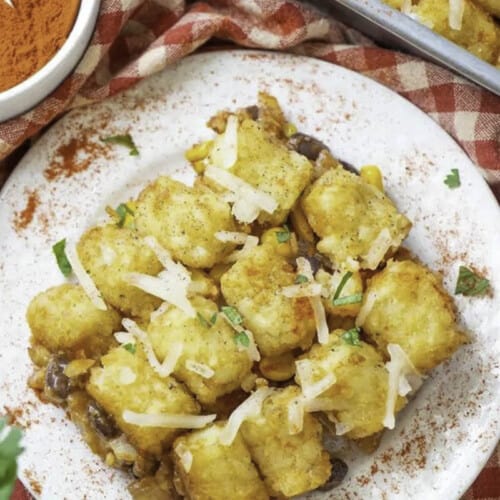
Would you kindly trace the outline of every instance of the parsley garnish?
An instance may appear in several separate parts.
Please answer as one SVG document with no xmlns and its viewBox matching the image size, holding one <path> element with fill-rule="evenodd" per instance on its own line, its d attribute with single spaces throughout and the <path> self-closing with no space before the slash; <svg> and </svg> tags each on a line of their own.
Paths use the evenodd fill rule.
<svg viewBox="0 0 500 500">
<path fill-rule="evenodd" d="M 243 319 L 242 317 L 236 308 L 229 306 L 222 306 L 221 309 L 222 313 L 226 316 L 233 325 L 239 325 L 243 323 Z"/>
<path fill-rule="evenodd" d="M 63 275 L 66 277 L 70 275 L 72 271 L 72 266 L 67 258 L 65 250 L 66 244 L 66 239 L 63 239 L 53 245 L 52 249 L 56 259 L 59 268 Z"/>
<path fill-rule="evenodd" d="M 136 352 L 136 345 L 132 343 L 129 343 L 122 345 L 123 348 L 132 354 L 135 354 Z"/>
<path fill-rule="evenodd" d="M 6 426 L 6 420 L 0 417 L 0 499 L 6 499 L 10 498 L 16 478 L 17 472 L 17 457 L 21 454 L 23 450 L 20 446 L 20 441 L 22 437 L 21 431 L 16 428 Z"/>
<path fill-rule="evenodd" d="M 445 184 L 451 189 L 457 188 L 461 185 L 459 171 L 458 169 L 454 168 L 455 169 L 451 169 L 451 173 L 447 175 L 444 181 Z"/>
<path fill-rule="evenodd" d="M 298 274 L 295 279 L 295 284 L 300 284 L 307 283 L 309 280 L 306 275 Z"/>
<path fill-rule="evenodd" d="M 216 323 L 218 314 L 216 313 L 215 313 L 211 316 L 210 321 L 210 322 L 213 326 Z"/>
<path fill-rule="evenodd" d="M 354 294 L 352 295 L 339 298 L 333 300 L 332 302 L 334 306 L 339 306 L 352 304 L 361 303 L 363 298 L 363 294 L 361 293 L 357 293 L 359 294 Z"/>
<path fill-rule="evenodd" d="M 471 270 L 464 266 L 460 266 L 455 290 L 455 294 L 461 294 L 467 296 L 476 296 L 485 294 L 489 288 L 490 284 L 489 280 L 476 274 Z"/>
<path fill-rule="evenodd" d="M 115 210 L 115 211 L 119 218 L 117 225 L 120 228 L 124 226 L 126 220 L 127 214 L 134 215 L 134 211 L 128 207 L 129 206 L 125 203 L 121 203 Z"/>
<path fill-rule="evenodd" d="M 344 274 L 334 294 L 332 302 L 336 305 L 335 302 L 339 297 L 344 287 L 348 281 L 352 276 L 352 272 L 349 271 Z"/>
<path fill-rule="evenodd" d="M 360 328 L 356 327 L 346 331 L 341 336 L 345 343 L 355 346 L 360 346 L 360 337 L 359 339 Z"/>
<path fill-rule="evenodd" d="M 211 326 L 211 322 L 208 321 L 201 313 L 197 312 L 197 317 L 201 324 L 207 328 L 210 328 Z"/>
<path fill-rule="evenodd" d="M 241 331 L 234 335 L 234 340 L 236 344 L 239 344 L 244 347 L 249 347 L 250 343 L 250 340 L 248 336 L 244 331 Z"/>
<path fill-rule="evenodd" d="M 290 239 L 291 234 L 289 229 L 287 225 L 284 225 L 282 230 L 275 232 L 278 243 L 285 243 L 289 241 Z"/>
<path fill-rule="evenodd" d="M 129 151 L 130 156 L 139 156 L 139 151 L 136 146 L 130 134 L 128 132 L 127 134 L 111 136 L 101 138 L 101 142 L 102 141 L 106 143 L 118 144 L 124 146 L 128 148 L 130 152 Z"/>
</svg>

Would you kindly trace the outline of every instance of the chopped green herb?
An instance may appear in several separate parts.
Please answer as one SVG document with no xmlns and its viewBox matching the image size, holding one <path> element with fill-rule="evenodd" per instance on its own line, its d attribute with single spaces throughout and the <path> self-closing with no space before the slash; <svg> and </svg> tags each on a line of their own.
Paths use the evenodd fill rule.
<svg viewBox="0 0 500 500">
<path fill-rule="evenodd" d="M 461 185 L 459 171 L 458 169 L 451 169 L 451 173 L 447 175 L 444 181 L 445 184 L 451 189 L 457 188 Z"/>
<path fill-rule="evenodd" d="M 359 336 L 360 332 L 360 329 L 356 327 L 346 331 L 341 336 L 345 343 L 355 346 L 360 346 L 360 340 Z"/>
<path fill-rule="evenodd" d="M 12 427 L 8 428 L 5 418 L 0 418 L 0 436 L 3 436 L 0 441 L 0 499 L 9 499 L 13 489 L 17 474 L 17 457 L 21 454 L 23 450 L 20 445 L 20 441 L 22 437 L 22 433 L 19 429 Z"/>
<path fill-rule="evenodd" d="M 128 132 L 127 134 L 111 136 L 101 138 L 101 142 L 102 141 L 106 143 L 118 144 L 127 147 L 130 151 L 130 156 L 139 156 L 139 151 L 136 146 L 130 134 Z"/>
<path fill-rule="evenodd" d="M 341 292 L 348 281 L 352 276 L 352 272 L 349 271 L 344 274 L 335 292 L 333 297 L 333 301 L 334 301 L 339 298 Z"/>
<path fill-rule="evenodd" d="M 306 275 L 298 274 L 295 279 L 295 284 L 300 284 L 307 283 L 309 280 Z"/>
<path fill-rule="evenodd" d="M 207 328 L 211 328 L 211 324 L 201 313 L 197 312 L 197 317 L 201 324 Z"/>
<path fill-rule="evenodd" d="M 59 268 L 63 275 L 66 277 L 70 275 L 72 271 L 72 266 L 67 258 L 65 250 L 66 244 L 66 239 L 63 239 L 53 245 L 52 249 L 56 259 Z"/>
<path fill-rule="evenodd" d="M 361 303 L 363 298 L 363 293 L 358 293 L 360 294 L 356 294 L 339 298 L 333 300 L 332 303 L 335 306 L 339 306 L 353 304 Z"/>
<path fill-rule="evenodd" d="M 287 225 L 284 225 L 282 230 L 276 232 L 276 237 L 278 242 L 281 243 L 285 243 L 289 241 L 290 239 L 291 234 L 289 229 Z"/>
<path fill-rule="evenodd" d="M 132 354 L 135 354 L 136 352 L 136 345 L 132 343 L 129 343 L 122 345 L 123 348 Z"/>
<path fill-rule="evenodd" d="M 243 319 L 242 317 L 236 308 L 229 306 L 223 306 L 221 309 L 222 313 L 228 318 L 233 325 L 239 325 L 243 323 Z"/>
<path fill-rule="evenodd" d="M 471 270 L 464 266 L 460 266 L 455 290 L 455 294 L 461 294 L 467 296 L 477 296 L 485 294 L 489 288 L 490 284 L 489 280 L 476 274 Z"/>
<path fill-rule="evenodd" d="M 240 345 L 244 347 L 249 347 L 250 343 L 250 340 L 248 336 L 244 331 L 241 331 L 234 335 L 234 339 L 235 343 Z"/>
<path fill-rule="evenodd" d="M 216 313 L 215 313 L 211 316 L 210 321 L 210 322 L 213 326 L 216 323 L 218 314 Z"/>
<path fill-rule="evenodd" d="M 116 213 L 119 217 L 117 224 L 118 227 L 123 227 L 125 223 L 127 215 L 127 214 L 134 215 L 134 211 L 129 208 L 126 203 L 121 203 L 115 210 Z"/>
</svg>

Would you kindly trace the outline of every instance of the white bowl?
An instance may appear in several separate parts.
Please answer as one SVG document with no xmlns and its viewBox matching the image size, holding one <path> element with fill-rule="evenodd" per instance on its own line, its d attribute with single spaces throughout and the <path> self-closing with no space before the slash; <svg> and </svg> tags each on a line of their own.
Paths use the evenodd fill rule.
<svg viewBox="0 0 500 500">
<path fill-rule="evenodd" d="M 0 93 L 0 122 L 6 121 L 31 109 L 57 88 L 76 66 L 85 52 L 94 30 L 100 3 L 100 0 L 82 0 L 71 32 L 63 45 L 47 64 L 27 79 L 13 87 Z"/>
</svg>

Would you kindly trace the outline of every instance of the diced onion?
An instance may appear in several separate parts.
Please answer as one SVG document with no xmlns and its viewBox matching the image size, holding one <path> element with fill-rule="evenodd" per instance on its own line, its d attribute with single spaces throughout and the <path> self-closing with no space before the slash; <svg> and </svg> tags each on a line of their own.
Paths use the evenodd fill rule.
<svg viewBox="0 0 500 500">
<path fill-rule="evenodd" d="M 263 401 L 273 392 L 273 389 L 266 387 L 261 387 L 253 393 L 233 411 L 226 424 L 222 430 L 219 437 L 221 444 L 228 446 L 232 444 L 238 432 L 240 427 L 245 420 L 258 417 L 261 413 Z"/>
<path fill-rule="evenodd" d="M 227 119 L 226 128 L 223 134 L 219 134 L 214 140 L 213 146 L 210 153 L 210 159 L 214 166 L 224 169 L 229 169 L 237 162 L 237 153 L 238 139 L 237 135 L 238 129 L 238 118 L 234 115 L 230 115 Z"/>
<path fill-rule="evenodd" d="M 448 23 L 451 29 L 459 31 L 462 29 L 462 25 L 464 12 L 465 8 L 465 0 L 449 0 L 449 6 Z"/>
<path fill-rule="evenodd" d="M 150 340 L 148 336 L 134 321 L 124 317 L 122 321 L 124 328 L 135 336 L 141 343 L 145 351 L 148 362 L 158 375 L 164 378 L 170 375 L 174 370 L 178 360 L 182 354 L 183 346 L 183 342 L 173 342 L 162 364 L 160 363 L 155 354 Z"/>
<path fill-rule="evenodd" d="M 213 377 L 215 373 L 213 369 L 203 363 L 199 363 L 193 360 L 188 359 L 185 363 L 186 369 L 192 372 L 197 374 L 206 379 L 209 379 Z"/>
<path fill-rule="evenodd" d="M 85 270 L 79 258 L 76 246 L 72 243 L 68 242 L 65 248 L 66 256 L 71 266 L 73 271 L 84 291 L 86 293 L 90 300 L 97 309 L 105 311 L 107 307 L 98 289 L 90 276 Z"/>
<path fill-rule="evenodd" d="M 303 284 L 299 284 L 287 286 L 282 288 L 281 291 L 282 294 L 289 298 L 300 297 L 309 297 L 320 296 L 322 291 L 322 285 L 318 283 L 305 283 Z"/>
<path fill-rule="evenodd" d="M 175 446 L 174 450 L 179 458 L 182 465 L 186 473 L 189 473 L 191 469 L 193 461 L 193 456 L 192 454 L 185 444 L 182 442 Z"/>
<path fill-rule="evenodd" d="M 395 414 L 394 414 L 396 402 L 398 395 L 405 396 L 413 390 L 417 390 L 422 383 L 422 377 L 399 344 L 388 344 L 387 349 L 390 356 L 390 360 L 385 366 L 389 374 L 387 398 L 386 399 L 386 409 L 383 424 L 387 429 L 393 429 L 395 425 Z"/>
<path fill-rule="evenodd" d="M 202 428 L 214 421 L 217 414 L 205 415 L 179 414 L 162 413 L 164 414 L 154 414 L 138 413 L 128 410 L 124 410 L 122 417 L 126 423 L 136 425 L 142 427 L 159 427 L 166 428 L 189 429 L 197 429 Z"/>
<path fill-rule="evenodd" d="M 249 330 L 238 325 L 233 324 L 231 320 L 224 314 L 221 314 L 221 317 L 238 333 L 242 332 L 246 334 L 249 340 L 249 346 L 247 347 L 238 344 L 238 350 L 242 351 L 246 350 L 251 361 L 260 361 L 261 357 L 257 347 L 253 333 Z"/>
</svg>

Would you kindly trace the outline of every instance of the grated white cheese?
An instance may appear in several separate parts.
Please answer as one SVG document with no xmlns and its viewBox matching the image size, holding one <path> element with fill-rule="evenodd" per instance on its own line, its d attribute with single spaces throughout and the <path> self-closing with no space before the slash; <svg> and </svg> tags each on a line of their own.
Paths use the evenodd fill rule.
<svg viewBox="0 0 500 500">
<path fill-rule="evenodd" d="M 213 377 L 215 373 L 214 370 L 207 365 L 202 363 L 199 363 L 193 360 L 189 359 L 185 363 L 186 369 L 206 379 L 209 379 Z"/>
<path fill-rule="evenodd" d="M 369 250 L 365 256 L 363 256 L 363 260 L 365 260 L 368 269 L 376 269 L 379 264 L 383 259 L 387 252 L 395 242 L 388 228 L 383 228 L 372 243 Z"/>
<path fill-rule="evenodd" d="M 238 139 L 237 135 L 238 131 L 238 118 L 234 115 L 230 115 L 227 120 L 225 132 L 216 136 L 210 154 L 210 160 L 214 166 L 224 169 L 229 169 L 237 162 L 237 153 Z"/>
<path fill-rule="evenodd" d="M 247 223 L 251 223 L 258 217 L 260 210 L 264 211 L 271 214 L 278 208 L 278 204 L 274 198 L 268 194 L 260 190 L 224 169 L 218 168 L 211 165 L 205 169 L 205 176 L 227 189 L 236 195 L 236 200 L 233 206 L 232 211 L 236 218 L 242 222 Z"/>
<path fill-rule="evenodd" d="M 183 346 L 183 342 L 176 342 L 172 343 L 163 363 L 160 363 L 155 354 L 150 340 L 148 336 L 132 319 L 124 318 L 121 323 L 127 331 L 135 336 L 141 343 L 145 351 L 148 362 L 158 375 L 164 378 L 170 375 L 174 370 L 178 360 L 182 354 Z"/>
<path fill-rule="evenodd" d="M 161 305 L 150 314 L 150 322 L 154 321 L 160 316 L 168 310 L 169 310 L 171 306 L 172 305 L 167 302 L 163 302 Z"/>
<path fill-rule="evenodd" d="M 281 289 L 281 293 L 285 296 L 289 298 L 300 297 L 309 297 L 320 296 L 322 292 L 322 285 L 318 283 L 304 283 L 302 284 L 297 284 L 284 287 Z"/>
<path fill-rule="evenodd" d="M 229 243 L 233 243 L 238 245 L 242 245 L 246 242 L 249 235 L 247 233 L 239 232 L 223 231 L 219 231 L 215 233 L 215 238 L 222 242 Z"/>
<path fill-rule="evenodd" d="M 303 431 L 304 411 L 305 411 L 303 398 L 298 397 L 291 400 L 287 407 L 288 431 L 290 435 L 295 435 Z"/>
<path fill-rule="evenodd" d="M 214 421 L 217 414 L 205 415 L 179 414 L 162 413 L 164 414 L 153 414 L 139 413 L 128 410 L 124 410 L 122 416 L 123 419 L 126 423 L 136 425 L 142 427 L 158 427 L 184 429 L 197 429 L 202 428 Z"/>
<path fill-rule="evenodd" d="M 240 325 L 236 325 L 224 314 L 219 315 L 238 333 L 242 332 L 246 334 L 249 340 L 249 344 L 248 348 L 238 343 L 237 347 L 239 351 L 246 351 L 251 361 L 260 361 L 261 357 L 257 347 L 253 333 L 249 329 L 244 328 Z"/>
<path fill-rule="evenodd" d="M 448 23 L 450 28 L 454 30 L 460 31 L 462 28 L 463 18 L 465 7 L 465 0 L 449 0 L 449 4 Z"/>
<path fill-rule="evenodd" d="M 108 309 L 98 289 L 90 276 L 85 270 L 79 258 L 75 243 L 67 242 L 65 249 L 66 256 L 78 281 L 94 306 L 98 309 L 104 311 Z"/>
<path fill-rule="evenodd" d="M 123 344 L 135 344 L 136 342 L 136 337 L 131 333 L 124 331 L 126 332 L 120 331 L 122 332 L 116 332 L 115 331 L 114 336 L 118 343 Z"/>
<path fill-rule="evenodd" d="M 191 469 L 193 461 L 193 455 L 184 443 L 180 443 L 175 446 L 174 450 L 179 458 L 182 465 L 186 473 L 189 473 Z"/>
<path fill-rule="evenodd" d="M 220 433 L 219 440 L 223 445 L 228 446 L 232 444 L 238 432 L 240 427 L 245 420 L 258 417 L 261 413 L 263 401 L 273 392 L 273 389 L 266 387 L 261 387 L 254 392 L 242 403 L 233 411 L 226 424 Z"/>
<path fill-rule="evenodd" d="M 334 410 L 335 405 L 333 400 L 329 398 L 324 398 L 318 397 L 310 400 L 304 401 L 304 408 L 306 412 L 326 412 Z"/>
<path fill-rule="evenodd" d="M 422 383 L 422 376 L 413 365 L 400 345 L 396 344 L 388 344 L 387 349 L 390 356 L 390 360 L 385 366 L 389 374 L 387 398 L 386 399 L 386 409 L 383 424 L 387 429 L 393 429 L 395 425 L 395 407 L 398 395 L 405 396 L 413 390 L 417 390 Z"/>
<path fill-rule="evenodd" d="M 215 233 L 215 236 L 219 241 L 237 244 L 243 244 L 243 248 L 239 250 L 236 250 L 226 257 L 223 262 L 226 263 L 231 263 L 235 262 L 246 255 L 254 248 L 258 245 L 259 241 L 258 237 L 244 233 L 238 232 L 218 231 L 220 232 Z"/>
<path fill-rule="evenodd" d="M 377 296 L 375 292 L 372 291 L 364 295 L 364 299 L 362 305 L 356 318 L 355 323 L 356 327 L 362 327 L 367 317 L 371 311 L 377 299 Z"/>
</svg>

